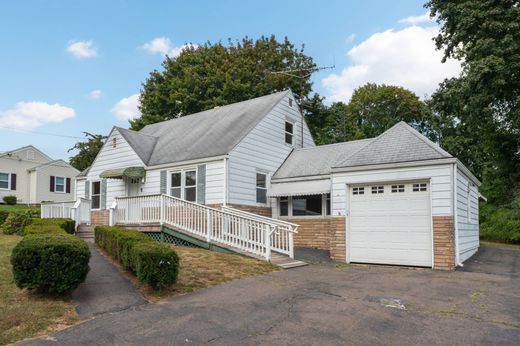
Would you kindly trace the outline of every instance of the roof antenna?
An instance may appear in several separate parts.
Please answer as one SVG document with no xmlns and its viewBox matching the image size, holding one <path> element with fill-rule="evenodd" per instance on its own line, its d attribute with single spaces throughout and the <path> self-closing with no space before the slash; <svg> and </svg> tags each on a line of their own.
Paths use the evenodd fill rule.
<svg viewBox="0 0 520 346">
<path fill-rule="evenodd" d="M 319 67 L 319 66 L 308 68 L 293 68 L 275 71 L 269 71 L 270 74 L 281 74 L 292 78 L 305 79 L 312 75 L 314 73 L 323 70 L 336 68 L 334 63 L 332 66 L 323 66 Z M 304 122 L 303 106 L 304 100 L 304 83 L 301 83 L 300 100 L 299 108 L 301 115 L 301 148 L 305 147 L 304 146 L 304 140 L 303 138 L 304 132 L 303 128 Z"/>
</svg>

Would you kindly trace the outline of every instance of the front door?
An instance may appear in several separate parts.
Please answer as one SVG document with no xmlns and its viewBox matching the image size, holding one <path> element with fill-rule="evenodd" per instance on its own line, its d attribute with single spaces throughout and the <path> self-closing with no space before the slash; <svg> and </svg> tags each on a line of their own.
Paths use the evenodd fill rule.
<svg viewBox="0 0 520 346">
<path fill-rule="evenodd" d="M 127 187 L 127 196 L 129 196 L 130 197 L 139 195 L 140 183 L 140 179 L 138 178 L 131 178 L 133 179 L 128 179 L 126 183 Z"/>
</svg>

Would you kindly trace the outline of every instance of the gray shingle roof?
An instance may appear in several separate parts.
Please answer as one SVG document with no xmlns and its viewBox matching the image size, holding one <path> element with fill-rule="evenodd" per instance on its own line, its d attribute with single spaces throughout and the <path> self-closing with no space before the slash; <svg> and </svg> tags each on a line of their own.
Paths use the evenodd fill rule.
<svg viewBox="0 0 520 346">
<path fill-rule="evenodd" d="M 127 130 L 121 131 L 129 143 L 148 166 L 170 163 L 228 154 L 270 111 L 276 105 L 291 91 L 287 90 L 257 98 L 224 106 L 155 124 L 148 125 L 138 132 Z"/>
<path fill-rule="evenodd" d="M 310 148 L 296 149 L 292 151 L 290 155 L 274 175 L 272 179 L 280 179 L 284 178 L 306 176 L 330 174 L 331 168 L 345 160 L 345 159 L 374 139 L 360 140 L 320 146 Z"/>
<path fill-rule="evenodd" d="M 278 179 L 329 174 L 333 168 L 339 168 L 390 163 L 394 163 L 447 158 L 451 158 L 452 156 L 404 122 L 400 122 L 376 138 L 368 139 L 294 150 L 275 174 L 272 179 Z"/>
</svg>

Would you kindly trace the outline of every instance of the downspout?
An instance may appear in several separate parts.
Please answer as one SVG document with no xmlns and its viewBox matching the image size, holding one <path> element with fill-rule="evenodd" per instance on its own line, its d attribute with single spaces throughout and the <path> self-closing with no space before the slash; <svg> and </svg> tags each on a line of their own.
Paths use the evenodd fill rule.
<svg viewBox="0 0 520 346">
<path fill-rule="evenodd" d="M 228 173 L 229 175 L 228 168 L 228 157 L 224 158 L 224 193 L 223 206 L 227 206 L 228 194 Z"/>
<path fill-rule="evenodd" d="M 455 242 L 455 261 L 456 265 L 461 267 L 464 265 L 460 262 L 459 245 L 459 235 L 458 218 L 457 195 L 457 188 L 458 190 L 457 181 L 458 181 L 457 176 L 457 163 L 453 163 L 453 200 L 453 210 L 454 220 Z"/>
</svg>

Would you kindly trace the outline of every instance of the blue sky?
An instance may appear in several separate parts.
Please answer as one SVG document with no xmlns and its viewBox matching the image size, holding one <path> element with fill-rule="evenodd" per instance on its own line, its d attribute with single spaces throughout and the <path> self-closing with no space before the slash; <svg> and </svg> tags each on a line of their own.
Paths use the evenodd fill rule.
<svg viewBox="0 0 520 346">
<path fill-rule="evenodd" d="M 127 118 L 135 114 L 135 96 L 151 70 L 160 69 L 164 51 L 174 52 L 185 43 L 201 44 L 205 42 L 275 34 L 279 38 L 285 36 L 298 45 L 305 44 L 305 51 L 320 65 L 336 65 L 335 69 L 313 74 L 314 90 L 327 97 L 327 101 L 348 100 L 353 89 L 369 81 L 402 85 L 409 88 L 422 97 L 432 92 L 442 79 L 458 72 L 458 63 L 440 65 L 440 55 L 435 53 L 431 39 L 438 27 L 426 17 L 422 1 L 225 1 L 24 1 L 0 1 L 0 132 L 0 152 L 32 143 L 53 158 L 69 158 L 67 151 L 78 139 L 41 134 L 48 133 L 81 138 L 83 131 L 106 134 L 113 125 L 128 127 Z"/>
</svg>

